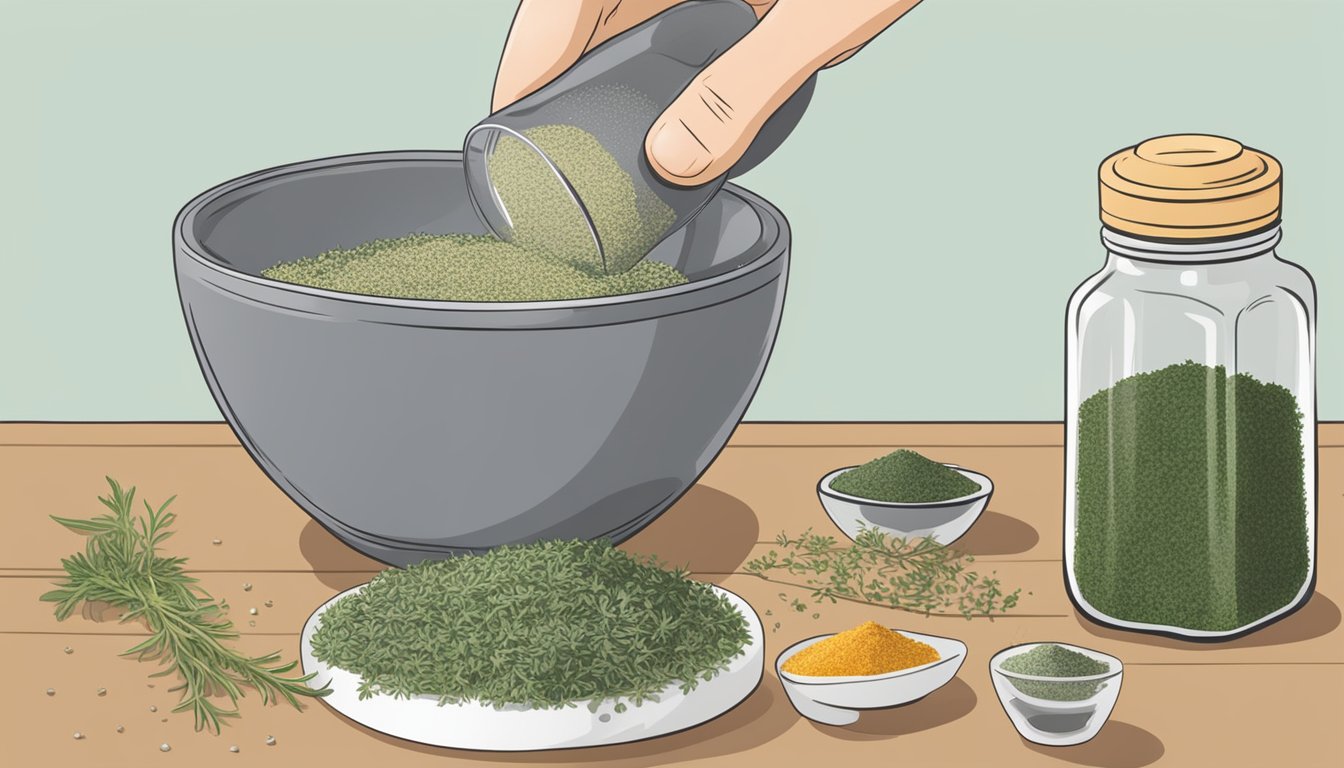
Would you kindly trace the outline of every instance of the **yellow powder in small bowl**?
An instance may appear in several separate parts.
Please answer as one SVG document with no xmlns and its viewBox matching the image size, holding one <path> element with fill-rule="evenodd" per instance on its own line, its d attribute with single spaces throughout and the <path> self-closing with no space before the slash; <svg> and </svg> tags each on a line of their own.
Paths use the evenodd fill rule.
<svg viewBox="0 0 1344 768">
<path fill-rule="evenodd" d="M 858 676 L 879 675 L 902 670 L 938 661 L 941 657 L 933 647 L 870 621 L 802 649 L 782 664 L 781 670 L 794 675 L 809 676 Z"/>
</svg>

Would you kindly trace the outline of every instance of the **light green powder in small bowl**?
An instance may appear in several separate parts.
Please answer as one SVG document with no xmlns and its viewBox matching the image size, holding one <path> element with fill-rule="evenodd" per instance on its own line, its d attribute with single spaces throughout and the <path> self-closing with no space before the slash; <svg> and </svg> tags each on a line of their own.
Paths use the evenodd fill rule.
<svg viewBox="0 0 1344 768">
<path fill-rule="evenodd" d="M 1041 644 L 1023 653 L 1008 657 L 999 663 L 1001 671 L 1043 677 L 1087 677 L 1110 672 L 1110 664 L 1056 644 Z M 1100 681 L 1064 681 L 1060 682 L 1024 680 L 1006 676 L 1012 686 L 1025 695 L 1051 701 L 1083 701 L 1096 694 L 1106 683 Z"/>
</svg>

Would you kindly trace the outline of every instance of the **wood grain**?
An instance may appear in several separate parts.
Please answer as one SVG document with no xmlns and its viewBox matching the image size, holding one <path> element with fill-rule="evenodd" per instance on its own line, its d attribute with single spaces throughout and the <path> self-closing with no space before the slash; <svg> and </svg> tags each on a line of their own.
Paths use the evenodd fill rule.
<svg viewBox="0 0 1344 768">
<path fill-rule="evenodd" d="M 117 656 L 144 630 L 106 615 L 54 620 L 49 605 L 38 601 L 80 539 L 51 522 L 47 515 L 85 517 L 97 513 L 106 475 L 117 477 L 154 503 L 175 492 L 180 524 L 168 547 L 185 557 L 207 591 L 228 601 L 245 650 L 296 656 L 298 632 L 312 609 L 340 590 L 369 580 L 382 566 L 337 542 L 269 482 L 222 424 L 10 424 L 0 424 L 0 480 L 9 492 L 4 508 L 20 533 L 0 539 L 0 644 L 13 694 L 0 700 L 0 721 L 13 765 L 141 765 L 157 759 L 204 766 L 225 764 L 526 764 L 649 766 L 683 762 L 710 765 L 795 765 L 807 760 L 888 762 L 897 758 L 929 765 L 1301 765 L 1329 765 L 1344 749 L 1344 732 L 1336 722 L 1344 708 L 1343 571 L 1335 561 L 1344 546 L 1344 424 L 1321 424 L 1318 592 L 1303 609 L 1264 630 L 1228 643 L 1201 644 L 1110 630 L 1081 618 L 1066 598 L 1062 577 L 1062 431 L 1059 424 L 744 424 L 701 482 L 663 516 L 623 546 L 656 555 L 743 595 L 763 617 L 767 660 L 798 639 L 868 621 L 963 639 L 971 650 L 957 680 L 916 705 L 866 714 L 857 725 L 842 729 L 812 725 L 793 712 L 771 671 L 752 698 L 722 718 L 682 734 L 610 748 L 515 755 L 461 752 L 402 743 L 352 724 L 317 703 L 302 713 L 245 699 L 242 718 L 218 736 L 195 733 L 188 714 L 171 714 L 170 682 L 148 678 L 152 666 Z M 873 458 L 896 447 L 914 447 L 933 457 L 973 468 L 995 478 L 996 490 L 988 511 L 959 545 L 977 557 L 976 567 L 1025 592 L 1017 610 L 993 620 L 946 615 L 925 616 L 849 603 L 813 605 L 805 588 L 771 583 L 742 572 L 743 562 L 768 550 L 775 533 L 812 528 L 839 536 L 815 499 L 815 483 L 827 471 Z M 1019 738 L 996 702 L 985 663 L 1002 647 L 1034 640 L 1067 641 L 1112 653 L 1127 662 L 1123 692 L 1111 721 L 1092 743 L 1067 749 L 1038 748 Z M 807 604 L 802 614 L 789 607 L 795 598 Z"/>
<path fill-rule="evenodd" d="M 989 681 L 984 652 L 969 657 L 956 679 L 915 706 L 868 713 L 853 727 L 831 728 L 806 722 L 793 711 L 772 674 L 745 703 L 716 720 L 684 733 L 627 745 L 543 753 L 484 753 L 434 748 L 398 741 L 355 725 L 316 702 L 300 713 L 286 706 L 262 707 L 254 694 L 241 702 L 242 715 L 217 736 L 193 731 L 190 715 L 169 713 L 176 699 L 163 680 L 148 679 L 143 663 L 115 658 L 126 642 L 122 637 L 86 636 L 74 641 L 35 635 L 0 635 L 0 655 L 29 660 L 9 673 L 10 694 L 0 699 L 0 719 L 11 764 L 67 766 L 216 765 L 362 765 L 605 765 L 639 767 L 686 763 L 732 766 L 794 766 L 822 760 L 826 765 L 887 765 L 898 755 L 902 763 L 935 766 L 1041 766 L 1067 764 L 1137 768 L 1155 763 L 1178 766 L 1328 766 L 1344 747 L 1344 731 L 1338 727 L 1338 707 L 1328 706 L 1344 687 L 1343 665 L 1127 665 L 1117 709 L 1096 739 L 1078 747 L 1049 749 L 1032 745 L 1019 738 L 1003 713 Z M 248 637 L 239 645 L 255 655 L 279 649 L 291 657 L 298 651 L 296 638 Z M 169 756 L 157 751 L 164 741 L 173 747 Z M 66 642 L 74 643 L 72 655 L 61 653 Z M 277 737 L 275 747 L 265 746 L 267 734 Z M 71 737 L 77 729 L 88 737 L 78 742 Z M 227 752 L 232 743 L 241 746 L 238 756 Z"/>
</svg>

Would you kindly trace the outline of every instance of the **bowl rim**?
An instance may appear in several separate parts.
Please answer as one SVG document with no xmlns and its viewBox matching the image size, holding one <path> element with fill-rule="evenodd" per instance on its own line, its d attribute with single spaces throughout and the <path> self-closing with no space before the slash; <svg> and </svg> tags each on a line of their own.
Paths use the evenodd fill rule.
<svg viewBox="0 0 1344 768">
<path fill-rule="evenodd" d="M 823 676 L 807 676 L 790 673 L 782 669 L 783 663 L 807 645 L 835 636 L 838 632 L 827 633 L 814 636 L 801 640 L 787 647 L 777 656 L 775 664 L 776 671 L 780 678 L 794 684 L 806 686 L 820 686 L 875 682 L 918 674 L 965 657 L 968 649 L 964 642 L 950 637 L 915 632 L 895 627 L 887 627 L 890 631 L 897 632 L 909 638 L 922 641 L 928 638 L 954 643 L 959 647 L 956 653 L 922 665 L 875 675 Z"/>
<path fill-rule="evenodd" d="M 951 499 L 933 502 L 892 502 L 872 499 L 846 494 L 831 488 L 831 483 L 841 475 L 862 465 L 853 465 L 833 470 L 822 477 L 817 483 L 817 493 L 847 503 L 898 509 L 927 509 L 960 506 L 990 495 L 994 489 L 992 480 L 984 474 L 950 463 L 942 463 L 947 467 L 978 483 L 981 487 L 974 493 Z"/>
<path fill-rule="evenodd" d="M 720 191 L 740 200 L 756 213 L 762 228 L 756 246 L 762 251 L 756 258 L 737 267 L 712 276 L 665 288 L 622 295 L 549 301 L 508 302 L 454 301 L 389 297 L 343 292 L 283 282 L 235 269 L 220 262 L 196 236 L 195 222 L 206 207 L 226 196 L 252 186 L 279 182 L 307 174 L 375 165 L 446 163 L 465 166 L 461 150 L 390 150 L 329 156 L 274 166 L 237 177 L 212 186 L 194 197 L 180 209 L 172 225 L 175 247 L 200 266 L 235 280 L 297 296 L 364 306 L 481 313 L 505 313 L 598 310 L 605 307 L 637 305 L 696 293 L 740 280 L 775 263 L 788 251 L 791 239 L 789 222 L 781 211 L 763 198 L 735 184 L 724 184 Z M 753 286 L 741 291 L 747 293 L 759 286 Z"/>
<path fill-rule="evenodd" d="M 1123 662 L 1116 657 L 1097 650 L 1064 642 L 1048 641 L 1036 641 L 1010 646 L 999 651 L 989 661 L 990 670 L 1007 678 L 1028 681 L 1066 683 L 1103 681 L 1121 675 L 1123 671 Z M 1112 666 L 1107 672 L 1092 675 L 1067 677 L 1034 675 L 1010 671 L 1001 668 L 1002 662 L 1042 645 L 1054 645 L 1086 655 L 1097 661 L 1104 661 Z"/>
</svg>

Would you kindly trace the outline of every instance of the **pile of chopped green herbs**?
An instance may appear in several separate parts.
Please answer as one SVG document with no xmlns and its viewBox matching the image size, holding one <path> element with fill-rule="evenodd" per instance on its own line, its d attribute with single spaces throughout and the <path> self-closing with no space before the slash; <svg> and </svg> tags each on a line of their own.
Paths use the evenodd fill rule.
<svg viewBox="0 0 1344 768">
<path fill-rule="evenodd" d="M 53 517 L 56 522 L 87 537 L 85 551 L 61 560 L 67 576 L 56 589 L 43 594 L 41 600 L 56 603 L 55 614 L 62 621 L 86 603 L 103 603 L 125 610 L 120 622 L 143 621 L 151 636 L 124 653 L 145 660 L 157 660 L 165 668 L 151 676 L 179 675 L 182 683 L 169 690 L 181 692 L 181 700 L 173 712 L 193 711 L 196 729 L 219 731 L 221 718 L 238 717 L 237 702 L 246 686 L 260 692 L 264 704 L 282 698 L 300 710 L 299 696 L 325 696 L 329 690 L 315 690 L 304 684 L 313 676 L 285 677 L 298 662 L 281 663 L 278 652 L 252 658 L 225 645 L 239 636 L 223 615 L 226 607 L 212 599 L 183 568 L 187 558 L 161 556 L 157 547 L 173 533 L 167 530 L 177 517 L 167 509 L 173 497 L 156 508 L 144 501 L 145 515 L 133 516 L 135 487 L 126 491 L 110 477 L 111 496 L 98 498 L 111 512 L 87 520 Z M 233 706 L 227 709 L 215 699 L 226 696 Z"/>
<path fill-rule="evenodd" d="M 1026 652 L 1006 658 L 1000 664 L 1001 669 L 1013 673 L 1045 677 L 1082 677 L 1102 674 L 1111 670 L 1109 664 L 1056 644 L 1049 643 L 1036 646 Z M 1011 684 L 1023 694 L 1036 698 L 1055 701 L 1081 701 L 1089 698 L 1106 685 L 1100 681 L 1058 682 L 1024 680 L 1008 678 Z"/>
<path fill-rule="evenodd" d="M 829 484 L 832 490 L 849 495 L 883 502 L 906 503 L 938 502 L 974 494 L 980 489 L 980 484 L 944 465 L 929 459 L 914 451 L 901 449 L 857 467 L 838 476 Z"/>
<path fill-rule="evenodd" d="M 814 600 L 835 602 L 842 600 L 920 612 L 955 610 L 968 619 L 977 616 L 989 617 L 1011 610 L 1018 603 L 1021 589 L 1005 595 L 998 579 L 965 569 L 974 557 L 943 545 L 931 537 L 908 540 L 864 527 L 851 545 L 841 546 L 834 537 L 815 534 L 810 528 L 794 539 L 781 532 L 775 542 L 780 551 L 772 550 L 746 564 L 745 571 L 773 582 L 809 588 Z"/>
<path fill-rule="evenodd" d="M 379 574 L 359 592 L 334 603 L 325 611 L 312 641 L 313 655 L 327 664 L 360 675 L 360 698 L 384 693 L 395 697 L 434 696 L 444 705 L 474 700 L 498 708 L 513 705 L 552 709 L 617 698 L 616 711 L 625 710 L 625 699 L 637 706 L 675 682 L 686 693 L 726 668 L 750 640 L 745 617 L 707 584 L 689 580 L 683 570 L 666 571 L 656 560 L 640 558 L 614 548 L 608 541 L 547 541 L 498 548 L 486 554 L 427 562 Z"/>
</svg>

